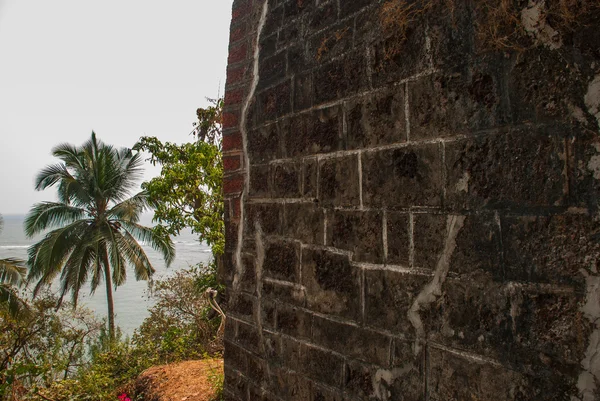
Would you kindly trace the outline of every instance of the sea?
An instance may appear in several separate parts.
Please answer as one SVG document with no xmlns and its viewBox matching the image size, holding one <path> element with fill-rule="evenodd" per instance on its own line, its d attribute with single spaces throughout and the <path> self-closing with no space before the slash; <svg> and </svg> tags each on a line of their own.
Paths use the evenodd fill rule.
<svg viewBox="0 0 600 401">
<path fill-rule="evenodd" d="M 127 281 L 113 292 L 115 312 L 115 320 L 124 335 L 131 335 L 149 314 L 149 309 L 154 303 L 146 281 L 136 281 L 132 269 L 128 268 Z M 176 258 L 168 268 L 159 253 L 148 246 L 141 244 L 156 271 L 154 279 L 167 278 L 178 270 L 188 268 L 201 262 L 206 263 L 210 261 L 212 257 L 210 249 L 206 244 L 199 242 L 197 236 L 186 230 L 178 236 L 173 238 L 176 250 Z M 7 258 L 14 258 L 27 259 L 27 249 L 41 238 L 43 234 L 30 239 L 25 236 L 23 229 L 24 215 L 3 215 L 4 224 L 3 229 L 0 233 L 0 259 Z M 94 294 L 90 294 L 90 288 L 88 284 L 80 294 L 79 304 L 93 311 L 99 319 L 106 318 L 107 314 L 106 294 L 103 282 Z M 140 223 L 147 226 L 152 226 L 152 215 L 142 215 Z"/>
</svg>

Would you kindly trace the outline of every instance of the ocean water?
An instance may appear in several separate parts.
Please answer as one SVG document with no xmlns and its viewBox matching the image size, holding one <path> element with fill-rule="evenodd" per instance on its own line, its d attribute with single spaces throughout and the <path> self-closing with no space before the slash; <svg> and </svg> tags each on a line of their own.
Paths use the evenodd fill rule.
<svg viewBox="0 0 600 401">
<path fill-rule="evenodd" d="M 148 295 L 148 286 L 146 281 L 136 281 L 132 270 L 129 267 L 126 283 L 113 292 L 116 319 L 116 323 L 125 335 L 131 335 L 149 314 L 148 310 L 153 304 L 153 300 Z M 167 268 L 160 254 L 147 246 L 143 246 L 151 262 L 156 270 L 155 279 L 165 278 L 177 271 L 202 262 L 207 263 L 212 257 L 209 247 L 198 241 L 196 236 L 187 231 L 173 238 L 176 249 L 176 260 Z M 3 215 L 4 221 L 4 226 L 0 236 L 0 259 L 12 257 L 27 260 L 27 248 L 35 243 L 41 236 L 30 239 L 26 238 L 23 229 L 24 215 Z M 107 317 L 106 295 L 104 283 L 101 284 L 92 296 L 87 285 L 81 293 L 79 303 L 94 311 L 99 318 Z M 151 226 L 151 215 L 144 215 L 140 222 L 145 225 Z"/>
</svg>

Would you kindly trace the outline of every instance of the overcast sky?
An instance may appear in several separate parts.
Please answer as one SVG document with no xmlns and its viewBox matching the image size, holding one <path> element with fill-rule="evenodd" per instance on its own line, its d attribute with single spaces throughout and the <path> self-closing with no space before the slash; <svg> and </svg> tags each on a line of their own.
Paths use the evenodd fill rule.
<svg viewBox="0 0 600 401">
<path fill-rule="evenodd" d="M 26 213 L 34 202 L 54 199 L 54 190 L 36 192 L 33 188 L 33 178 L 42 167 L 55 161 L 50 155 L 51 148 L 62 141 L 80 145 L 90 136 L 92 130 L 106 143 L 130 147 L 143 135 L 156 136 L 165 141 L 188 142 L 197 107 L 206 105 L 205 96 L 214 98 L 223 93 L 232 0 L 0 0 L 0 213 L 4 215 Z M 158 172 L 147 167 L 147 178 Z"/>
</svg>

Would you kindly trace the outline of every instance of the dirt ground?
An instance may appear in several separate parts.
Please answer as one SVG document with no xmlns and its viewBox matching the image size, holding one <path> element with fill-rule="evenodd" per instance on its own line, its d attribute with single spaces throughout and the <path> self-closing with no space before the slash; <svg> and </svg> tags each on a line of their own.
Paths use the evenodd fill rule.
<svg viewBox="0 0 600 401">
<path fill-rule="evenodd" d="M 215 383 L 223 374 L 223 359 L 208 359 L 206 360 L 189 361 L 178 363 L 152 367 L 143 372 L 138 378 L 135 385 L 135 391 L 138 397 L 143 396 L 144 401 L 213 401 L 215 394 Z"/>
</svg>

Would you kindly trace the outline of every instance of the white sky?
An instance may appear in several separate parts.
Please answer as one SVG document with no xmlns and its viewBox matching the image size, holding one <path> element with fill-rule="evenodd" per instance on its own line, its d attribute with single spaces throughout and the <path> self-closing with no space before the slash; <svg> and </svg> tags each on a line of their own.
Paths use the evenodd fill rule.
<svg viewBox="0 0 600 401">
<path fill-rule="evenodd" d="M 205 96 L 214 98 L 223 93 L 232 0 L 0 0 L 0 214 L 26 213 L 35 201 L 54 200 L 54 190 L 34 191 L 33 180 L 39 169 L 56 161 L 49 155 L 52 147 L 62 142 L 81 145 L 94 130 L 100 139 L 113 145 L 130 147 L 143 135 L 155 136 L 164 141 L 189 142 L 196 108 L 206 105 Z M 159 171 L 148 166 L 145 171 L 148 178 Z"/>
</svg>

